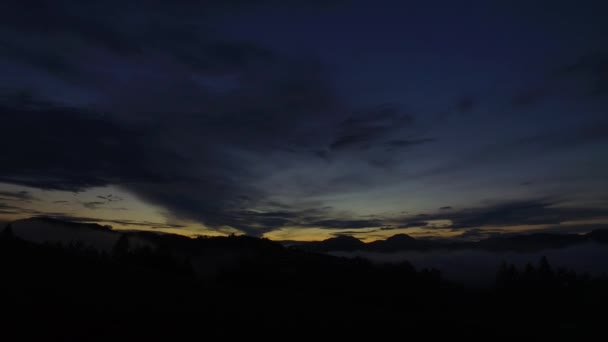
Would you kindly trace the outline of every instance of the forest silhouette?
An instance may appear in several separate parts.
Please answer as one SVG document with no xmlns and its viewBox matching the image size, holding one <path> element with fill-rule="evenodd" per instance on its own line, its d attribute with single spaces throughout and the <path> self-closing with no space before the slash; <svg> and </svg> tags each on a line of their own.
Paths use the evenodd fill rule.
<svg viewBox="0 0 608 342">
<path fill-rule="evenodd" d="M 242 334 L 262 334 L 266 336 L 290 334 L 319 338 L 325 334 L 347 338 L 396 334 L 404 338 L 412 336 L 505 336 L 572 337 L 590 336 L 602 327 L 600 311 L 608 304 L 608 279 L 586 275 L 563 269 L 554 269 L 546 258 L 520 269 L 504 262 L 497 271 L 495 287 L 487 289 L 472 289 L 445 281 L 437 270 L 416 270 L 410 263 L 390 264 L 375 264 L 361 258 L 342 258 L 284 246 L 273 241 L 244 236 L 188 239 L 169 235 L 154 235 L 158 242 L 153 246 L 133 247 L 127 234 L 122 235 L 108 253 L 80 243 L 38 244 L 19 239 L 9 224 L 0 236 L 0 258 L 2 305 L 5 314 L 3 334 L 28 340 L 38 338 L 49 340 L 106 340 L 118 336 L 140 340 L 164 340 L 181 338 L 236 337 Z M 182 250 L 176 249 L 180 244 L 203 250 L 247 250 L 247 256 L 209 276 L 202 274 Z"/>
</svg>

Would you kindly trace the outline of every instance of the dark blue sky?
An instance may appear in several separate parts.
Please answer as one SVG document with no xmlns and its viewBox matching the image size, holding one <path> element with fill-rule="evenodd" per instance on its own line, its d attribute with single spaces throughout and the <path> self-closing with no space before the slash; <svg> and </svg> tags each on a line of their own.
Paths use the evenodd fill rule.
<svg viewBox="0 0 608 342">
<path fill-rule="evenodd" d="M 158 1 L 139 6 L 110 1 L 93 5 L 72 1 L 4 2 L 0 8 L 0 113 L 3 130 L 0 143 L 11 148 L 0 155 L 0 220 L 36 215 L 50 215 L 75 220 L 107 223 L 123 228 L 164 229 L 187 234 L 240 232 L 278 239 L 318 239 L 344 233 L 370 240 L 402 232 L 418 236 L 467 236 L 542 229 L 549 231 L 587 231 L 608 223 L 608 45 L 607 5 L 600 1 L 434 1 L 414 2 L 392 1 L 217 1 L 184 6 Z"/>
</svg>

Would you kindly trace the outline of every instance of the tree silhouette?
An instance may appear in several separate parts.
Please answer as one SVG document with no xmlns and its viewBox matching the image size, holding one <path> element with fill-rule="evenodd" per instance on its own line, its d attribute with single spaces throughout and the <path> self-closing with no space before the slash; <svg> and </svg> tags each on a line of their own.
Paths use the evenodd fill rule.
<svg viewBox="0 0 608 342">
<path fill-rule="evenodd" d="M 112 256 L 117 259 L 123 259 L 129 255 L 130 247 L 130 243 L 127 235 L 125 234 L 121 234 L 119 238 L 116 242 L 112 249 Z"/>
<path fill-rule="evenodd" d="M 519 274 L 515 266 L 511 264 L 509 264 L 505 261 L 503 261 L 500 266 L 496 278 L 496 285 L 501 288 L 510 287 L 514 286 L 517 282 L 519 278 Z"/>
<path fill-rule="evenodd" d="M 556 285 L 554 281 L 554 272 L 547 259 L 545 256 L 542 256 L 539 263 L 538 272 L 538 277 L 541 284 L 541 285 L 546 287 Z"/>
<path fill-rule="evenodd" d="M 10 241 L 15 239 L 15 236 L 12 227 L 12 226 L 10 223 L 6 225 L 6 226 L 2 232 L 1 237 L 3 240 Z"/>
</svg>

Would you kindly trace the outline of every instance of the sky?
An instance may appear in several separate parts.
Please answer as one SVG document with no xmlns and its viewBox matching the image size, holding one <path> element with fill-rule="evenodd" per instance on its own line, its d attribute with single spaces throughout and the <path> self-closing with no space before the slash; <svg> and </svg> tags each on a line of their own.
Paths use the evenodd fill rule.
<svg viewBox="0 0 608 342">
<path fill-rule="evenodd" d="M 279 240 L 319 240 L 346 234 L 368 241 L 403 233 L 422 238 L 479 239 L 504 233 L 541 231 L 578 233 L 608 227 L 608 37 L 607 4 L 603 1 L 332 1 L 212 0 L 191 2 L 155 1 L 146 2 L 8 1 L 0 3 L 0 222 L 40 215 L 109 225 L 117 229 L 142 229 L 189 235 L 245 234 Z"/>
</svg>

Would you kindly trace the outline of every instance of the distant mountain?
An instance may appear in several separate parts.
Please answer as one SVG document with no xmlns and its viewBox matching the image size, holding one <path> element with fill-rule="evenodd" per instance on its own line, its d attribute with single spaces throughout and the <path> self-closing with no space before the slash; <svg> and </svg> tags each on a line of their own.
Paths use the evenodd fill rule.
<svg viewBox="0 0 608 342">
<path fill-rule="evenodd" d="M 417 240 L 406 234 L 398 234 L 383 240 L 379 240 L 369 243 L 365 246 L 367 250 L 373 251 L 386 252 L 391 252 L 405 250 L 414 250 L 427 249 L 432 247 L 433 245 L 431 242 L 423 240 Z"/>
<path fill-rule="evenodd" d="M 339 251 L 357 251 L 365 248 L 366 244 L 355 237 L 343 235 L 344 236 L 339 236 L 322 241 L 310 242 L 303 245 L 295 245 L 295 247 L 299 247 L 308 251 L 318 252 Z"/>
<path fill-rule="evenodd" d="M 383 240 L 379 240 L 368 243 L 365 243 L 354 237 L 345 235 L 332 238 L 321 241 L 309 242 L 301 242 L 298 244 L 292 244 L 292 247 L 308 251 L 321 252 L 346 251 L 363 251 L 390 252 L 404 250 L 420 249 L 427 248 L 431 246 L 427 241 L 423 241 L 417 240 L 405 234 L 398 234 Z"/>
<path fill-rule="evenodd" d="M 151 232 L 129 232 L 113 230 L 111 227 L 88 223 L 70 222 L 52 218 L 40 217 L 14 221 L 11 225 L 16 236 L 35 243 L 60 243 L 64 244 L 79 243 L 109 252 L 121 235 L 128 235 L 131 247 L 136 248 L 144 246 L 156 247 L 164 246 L 180 254 L 197 257 L 204 257 L 206 263 L 209 259 L 231 262 L 235 259 L 245 258 L 251 254 L 283 248 L 279 243 L 265 239 L 243 236 L 220 238 L 205 237 L 194 239 L 179 235 Z M 583 235 L 571 234 L 557 234 L 541 233 L 498 236 L 475 242 L 424 240 L 417 239 L 405 234 L 398 234 L 386 239 L 366 243 L 354 237 L 343 235 L 321 241 L 309 242 L 300 242 L 290 241 L 287 245 L 292 249 L 322 253 L 340 251 L 350 252 L 363 251 L 385 253 L 404 251 L 460 250 L 480 250 L 493 252 L 506 251 L 534 251 L 563 248 L 586 242 L 608 244 L 608 230 L 597 230 Z"/>
<path fill-rule="evenodd" d="M 537 251 L 545 249 L 554 249 L 563 248 L 586 242 L 608 244 L 608 230 L 596 230 L 584 235 L 570 234 L 558 234 L 540 233 L 502 236 L 490 238 L 475 242 L 419 240 L 405 234 L 398 234 L 386 239 L 365 243 L 353 237 L 343 236 L 316 242 L 302 242 L 298 244 L 293 243 L 291 248 L 298 248 L 303 250 L 319 252 L 352 251 L 364 251 L 385 253 L 403 251 L 457 250 L 481 250 L 493 252 L 504 251 Z"/>
</svg>

